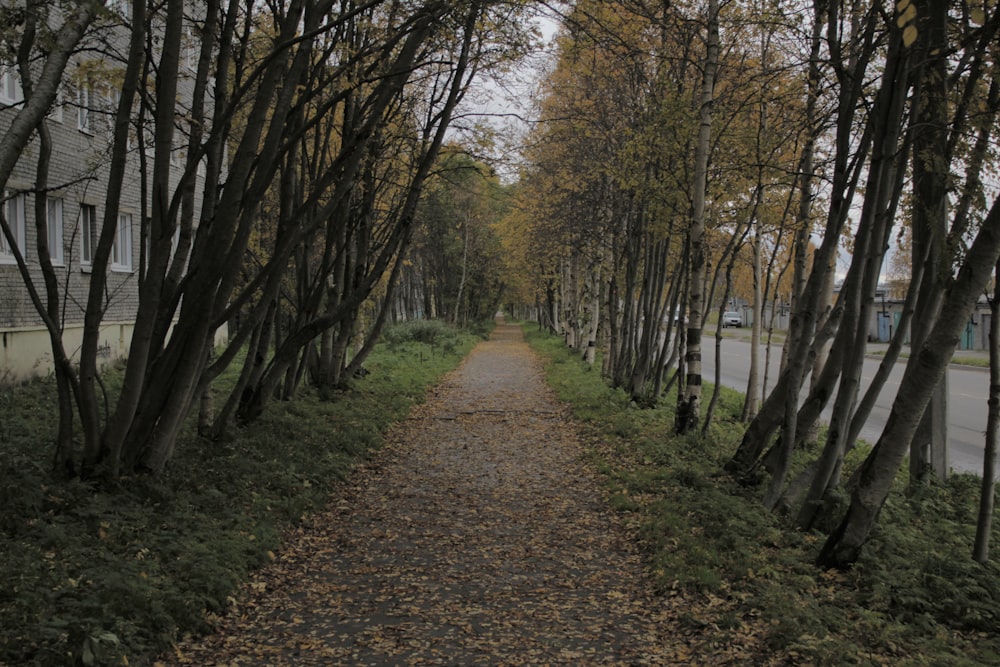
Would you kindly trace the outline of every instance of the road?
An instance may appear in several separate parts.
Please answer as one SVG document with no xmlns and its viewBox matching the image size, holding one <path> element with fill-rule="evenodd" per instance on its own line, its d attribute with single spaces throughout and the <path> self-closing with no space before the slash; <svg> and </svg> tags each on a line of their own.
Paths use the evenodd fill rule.
<svg viewBox="0 0 1000 667">
<path fill-rule="evenodd" d="M 953 470 L 981 475 L 987 412 L 986 401 L 988 393 L 989 377 L 985 369 L 952 365 L 949 370 L 948 463 Z M 721 350 L 722 385 L 745 392 L 749 369 L 751 345 L 747 342 L 731 338 L 723 338 Z M 896 365 L 859 437 L 875 444 L 884 427 L 893 401 L 898 390 L 905 363 L 901 362 Z M 704 372 L 706 381 L 713 381 L 715 370 L 715 349 L 714 338 L 705 338 Z M 878 369 L 879 359 L 867 358 L 864 365 L 862 395 Z M 777 370 L 780 357 L 780 346 L 772 348 L 771 369 L 768 376 L 768 387 L 773 386 L 778 374 Z M 829 406 L 823 416 L 829 418 Z"/>
</svg>

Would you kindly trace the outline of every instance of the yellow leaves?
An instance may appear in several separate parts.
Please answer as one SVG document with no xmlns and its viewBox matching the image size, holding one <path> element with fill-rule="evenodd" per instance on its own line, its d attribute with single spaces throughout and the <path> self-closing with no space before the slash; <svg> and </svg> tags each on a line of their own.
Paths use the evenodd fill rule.
<svg viewBox="0 0 1000 667">
<path fill-rule="evenodd" d="M 917 11 L 916 7 L 911 0 L 901 0 L 896 4 L 897 18 L 896 23 L 898 27 L 903 29 L 902 38 L 904 46 L 908 48 L 914 44 L 918 36 L 918 31 L 914 23 L 917 16 Z"/>
<path fill-rule="evenodd" d="M 898 15 L 897 20 L 897 26 L 901 28 L 916 18 L 917 12 L 915 5 L 908 0 L 902 0 L 897 6 Z"/>
</svg>

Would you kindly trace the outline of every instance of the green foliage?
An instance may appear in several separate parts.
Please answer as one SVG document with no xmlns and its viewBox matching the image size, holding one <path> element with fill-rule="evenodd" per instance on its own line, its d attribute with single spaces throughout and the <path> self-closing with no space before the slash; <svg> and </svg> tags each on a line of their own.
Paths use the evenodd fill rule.
<svg viewBox="0 0 1000 667">
<path fill-rule="evenodd" d="M 486 340 L 494 327 L 496 323 L 483 321 L 471 324 L 465 331 L 457 329 L 442 320 L 430 319 L 418 319 L 405 321 L 386 327 L 382 334 L 382 341 L 391 348 L 394 349 L 407 343 L 420 343 L 448 352 L 453 351 L 465 335 L 470 334 Z"/>
<path fill-rule="evenodd" d="M 502 249 L 495 226 L 508 208 L 506 189 L 489 166 L 470 157 L 466 148 L 446 144 L 442 150 L 433 172 L 429 177 L 415 215 L 417 223 L 409 255 L 418 266 L 427 291 L 434 303 L 434 312 L 452 321 L 465 323 L 492 318 L 504 290 Z"/>
<path fill-rule="evenodd" d="M 139 476 L 123 479 L 116 488 L 98 489 L 78 481 L 54 482 L 48 473 L 53 427 L 54 385 L 49 379 L 0 390 L 0 503 L 0 554 L 0 664 L 81 665 L 142 664 L 182 633 L 207 631 L 231 603 L 248 571 L 267 562 L 280 547 L 282 532 L 324 504 L 334 486 L 347 476 L 356 462 L 381 443 L 381 434 L 389 424 L 404 417 L 431 384 L 456 364 L 479 338 L 440 328 L 429 343 L 412 339 L 396 348 L 378 346 L 366 364 L 370 374 L 328 402 L 305 390 L 295 401 L 272 404 L 258 421 L 221 442 L 203 441 L 187 431 L 168 470 L 159 478 Z"/>
<path fill-rule="evenodd" d="M 861 581 L 861 599 L 870 607 L 891 615 L 902 622 L 930 629 L 940 623 L 962 631 L 994 632 L 1000 624 L 1000 569 L 995 561 L 981 565 L 957 550 L 972 544 L 974 538 L 979 480 L 970 476 L 954 476 L 947 484 L 928 484 L 904 501 L 900 498 L 885 507 L 879 532 L 872 539 L 857 568 L 866 575 Z"/>
<path fill-rule="evenodd" d="M 560 339 L 524 327 L 529 341 L 546 359 L 548 381 L 584 423 L 594 465 L 606 478 L 610 505 L 633 520 L 646 548 L 661 594 L 685 594 L 718 602 L 707 613 L 693 608 L 681 614 L 681 621 L 693 631 L 717 633 L 713 640 L 739 642 L 754 628 L 766 628 L 765 646 L 780 664 L 853 665 L 880 664 L 967 665 L 1000 663 L 1000 568 L 994 562 L 982 567 L 971 559 L 979 480 L 958 476 L 945 485 L 930 485 L 907 498 L 903 477 L 883 512 L 877 532 L 852 572 L 821 571 L 814 563 L 825 534 L 802 534 L 762 507 L 759 488 L 741 486 L 721 470 L 742 437 L 739 394 L 724 389 L 709 435 L 676 436 L 673 431 L 673 395 L 660 400 L 658 409 L 636 409 L 622 392 L 611 389 L 596 371 L 577 360 Z M 865 454 L 857 447 L 845 464 L 845 479 Z M 846 507 L 847 497 L 831 498 L 831 507 Z M 799 468 L 810 453 L 800 451 L 796 464 Z M 995 529 L 995 543 L 1000 545 L 1000 530 Z"/>
</svg>

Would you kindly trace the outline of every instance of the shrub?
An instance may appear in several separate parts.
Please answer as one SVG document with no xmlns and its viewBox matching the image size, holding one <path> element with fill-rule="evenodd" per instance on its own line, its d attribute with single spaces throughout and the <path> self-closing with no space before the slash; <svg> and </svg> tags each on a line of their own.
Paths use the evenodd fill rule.
<svg viewBox="0 0 1000 667">
<path fill-rule="evenodd" d="M 433 347 L 439 346 L 456 338 L 458 331 L 442 320 L 432 319 L 426 320 L 408 320 L 385 328 L 381 338 L 392 348 L 408 342 L 424 343 Z"/>
</svg>

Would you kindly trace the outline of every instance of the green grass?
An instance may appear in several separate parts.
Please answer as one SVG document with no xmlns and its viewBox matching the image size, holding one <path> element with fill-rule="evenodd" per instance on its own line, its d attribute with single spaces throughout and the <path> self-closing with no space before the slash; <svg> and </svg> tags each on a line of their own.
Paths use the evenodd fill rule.
<svg viewBox="0 0 1000 667">
<path fill-rule="evenodd" d="M 985 368 L 989 368 L 989 359 L 985 357 L 975 357 L 958 355 L 953 357 L 951 363 L 959 365 L 973 366 Z"/>
<path fill-rule="evenodd" d="M 784 656 L 785 664 L 849 665 L 853 664 L 954 665 L 1000 664 L 1000 568 L 994 563 L 982 566 L 970 559 L 979 481 L 959 475 L 945 484 L 932 485 L 909 497 L 905 495 L 905 471 L 882 514 L 880 524 L 856 566 L 850 572 L 822 571 L 813 564 L 826 535 L 792 530 L 780 516 L 762 509 L 760 488 L 739 486 L 721 467 L 735 450 L 744 429 L 737 419 L 741 396 L 724 388 L 710 435 L 677 437 L 673 432 L 674 395 L 664 398 L 657 409 L 640 409 L 630 404 L 624 393 L 610 388 L 599 375 L 566 350 L 561 340 L 524 327 L 530 342 L 547 359 L 547 379 L 583 423 L 593 463 L 605 476 L 610 504 L 635 523 L 660 589 L 669 600 L 680 591 L 695 599 L 720 601 L 706 609 L 695 607 L 681 616 L 693 632 L 711 628 L 714 643 L 762 642 L 770 659 Z M 856 466 L 864 453 L 856 449 L 846 467 Z M 994 528 L 994 545 L 1000 545 L 1000 528 Z"/>
<path fill-rule="evenodd" d="M 989 368 L 989 358 L 984 356 L 982 357 L 957 355 L 952 357 L 951 364 L 977 367 L 984 368 Z M 867 353 L 871 356 L 881 357 L 885 355 L 885 350 L 874 350 Z M 898 358 L 900 360 L 909 359 L 909 352 L 901 352 Z"/>
<path fill-rule="evenodd" d="M 207 631 L 230 605 L 248 571 L 267 562 L 281 546 L 284 531 L 324 505 L 331 491 L 361 459 L 381 444 L 381 434 L 425 395 L 426 389 L 460 361 L 481 337 L 432 324 L 436 332 L 429 342 L 396 332 L 392 345 L 379 345 L 366 363 L 369 374 L 326 402 L 307 389 L 295 401 L 272 403 L 259 420 L 219 442 L 207 442 L 186 431 L 166 472 L 159 477 L 137 476 L 123 479 L 117 488 L 98 490 L 82 482 L 54 482 L 49 474 L 53 433 L 54 387 L 49 379 L 0 390 L 0 555 L 0 665 L 144 664 L 183 633 Z"/>
</svg>

